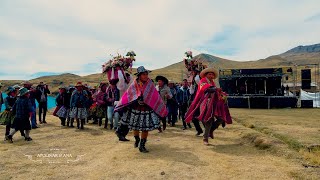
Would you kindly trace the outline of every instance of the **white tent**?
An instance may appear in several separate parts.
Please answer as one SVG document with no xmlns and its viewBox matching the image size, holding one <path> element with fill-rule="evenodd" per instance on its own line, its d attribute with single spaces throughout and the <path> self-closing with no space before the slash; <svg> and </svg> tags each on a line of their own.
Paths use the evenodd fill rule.
<svg viewBox="0 0 320 180">
<path fill-rule="evenodd" d="M 300 93 L 300 99 L 303 100 L 312 100 L 313 102 L 313 107 L 315 107 L 320 108 L 320 92 L 316 93 L 311 93 L 301 90 Z"/>
</svg>

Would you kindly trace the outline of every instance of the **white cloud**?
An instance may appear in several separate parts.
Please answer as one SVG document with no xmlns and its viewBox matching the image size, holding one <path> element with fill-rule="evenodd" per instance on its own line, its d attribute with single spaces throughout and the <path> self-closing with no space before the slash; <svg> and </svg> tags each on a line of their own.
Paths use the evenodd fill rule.
<svg viewBox="0 0 320 180">
<path fill-rule="evenodd" d="M 253 1 L 255 0 L 239 1 L 232 0 L 226 1 L 211 1 L 207 0 L 193 1 L 172 0 L 153 1 L 149 0 L 137 1 L 127 1 L 123 0 L 115 1 L 91 1 L 87 0 L 79 1 L 66 0 L 48 1 L 33 0 L 27 1 L 16 1 L 0 1 L 0 51 L 1 69 L 8 74 L 12 73 L 12 77 L 16 78 L 13 72 L 18 71 L 29 75 L 38 72 L 76 72 L 80 74 L 99 72 L 98 64 L 109 58 L 109 54 L 124 53 L 127 49 L 136 51 L 139 64 L 146 64 L 147 68 L 151 69 L 163 67 L 182 60 L 183 53 L 187 50 L 195 50 L 194 54 L 202 52 L 236 60 L 251 60 L 258 59 L 281 53 L 300 44 L 311 44 L 320 42 L 319 34 L 320 30 L 318 15 L 319 1 L 313 0 L 307 1 L 277 0 Z M 96 63 L 98 68 L 93 68 L 91 64 L 89 69 L 84 69 L 85 64 Z M 1 75 L 0 79 L 5 76 Z"/>
</svg>

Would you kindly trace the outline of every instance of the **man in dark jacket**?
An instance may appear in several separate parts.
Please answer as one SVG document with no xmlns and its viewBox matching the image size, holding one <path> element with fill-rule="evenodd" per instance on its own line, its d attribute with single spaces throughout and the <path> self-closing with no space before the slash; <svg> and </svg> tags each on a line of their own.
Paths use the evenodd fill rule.
<svg viewBox="0 0 320 180">
<path fill-rule="evenodd" d="M 170 80 L 168 85 L 170 89 L 171 95 L 172 93 L 172 98 L 167 100 L 167 108 L 169 112 L 168 115 L 168 123 L 172 126 L 174 127 L 177 120 L 178 110 L 178 106 L 177 95 L 178 91 L 176 87 L 174 82 Z"/>
<path fill-rule="evenodd" d="M 47 110 L 47 97 L 49 93 L 50 95 L 50 90 L 48 89 L 48 85 L 47 85 L 42 82 L 39 82 L 41 83 L 37 86 L 36 93 L 36 100 L 38 101 L 39 105 L 39 122 L 42 123 L 46 123 L 46 119 L 45 121 Z M 43 119 L 41 119 L 42 115 L 43 113 Z"/>
<path fill-rule="evenodd" d="M 118 127 L 119 119 L 119 114 L 118 112 L 114 112 L 115 102 L 119 101 L 120 97 L 120 92 L 116 85 L 118 81 L 119 80 L 111 80 L 110 83 L 110 85 L 106 91 L 106 97 L 107 114 L 107 118 L 105 122 L 105 128 L 107 129 L 108 124 L 108 120 L 110 123 L 110 127 L 111 131 L 114 127 L 115 131 Z"/>
<path fill-rule="evenodd" d="M 181 110 L 181 115 L 184 128 L 183 129 L 184 131 L 187 127 L 187 123 L 185 121 L 185 117 L 184 117 L 187 111 L 188 107 L 191 97 L 190 91 L 189 90 L 187 78 L 183 80 L 183 85 L 179 90 L 177 96 L 177 101 L 178 99 L 179 106 Z M 190 129 L 191 127 L 190 123 L 189 122 L 188 125 Z"/>
</svg>

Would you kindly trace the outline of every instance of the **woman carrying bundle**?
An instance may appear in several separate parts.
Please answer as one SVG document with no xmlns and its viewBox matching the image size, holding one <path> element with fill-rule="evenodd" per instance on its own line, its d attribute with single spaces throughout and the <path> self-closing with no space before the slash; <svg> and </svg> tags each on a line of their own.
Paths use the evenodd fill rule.
<svg viewBox="0 0 320 180">
<path fill-rule="evenodd" d="M 135 75 L 138 77 L 131 84 L 120 100 L 115 109 L 115 111 L 125 110 L 125 111 L 121 121 L 122 124 L 128 125 L 129 128 L 133 130 L 135 141 L 134 148 L 139 147 L 139 151 L 143 153 L 147 153 L 148 151 L 145 147 L 149 131 L 151 131 L 158 128 L 160 125 L 159 117 L 166 117 L 167 113 L 166 105 L 163 102 L 151 79 L 149 79 L 148 75 L 151 71 L 146 70 L 143 66 L 139 66 Z M 140 131 L 142 132 L 140 139 Z"/>
</svg>

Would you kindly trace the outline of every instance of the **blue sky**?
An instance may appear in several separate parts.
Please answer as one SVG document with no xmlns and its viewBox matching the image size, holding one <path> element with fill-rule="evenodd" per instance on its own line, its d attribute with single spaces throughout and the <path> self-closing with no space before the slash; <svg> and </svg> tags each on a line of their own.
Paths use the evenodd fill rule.
<svg viewBox="0 0 320 180">
<path fill-rule="evenodd" d="M 149 69 L 160 68 L 181 61 L 186 50 L 192 50 L 194 54 L 207 53 L 229 59 L 241 61 L 256 60 L 284 52 L 299 45 L 307 45 L 320 43 L 320 0 L 262 0 L 258 1 L 252 0 L 227 0 L 223 1 L 215 0 L 142 0 L 138 1 L 118 0 L 84 0 L 80 1 L 68 0 L 27 0 L 0 0 L 0 79 L 28 79 L 44 72 L 62 73 L 67 72 L 83 75 L 100 72 L 102 63 L 118 53 L 123 54 L 130 50 L 134 50 L 138 56 L 136 65 L 144 65 Z"/>
</svg>

